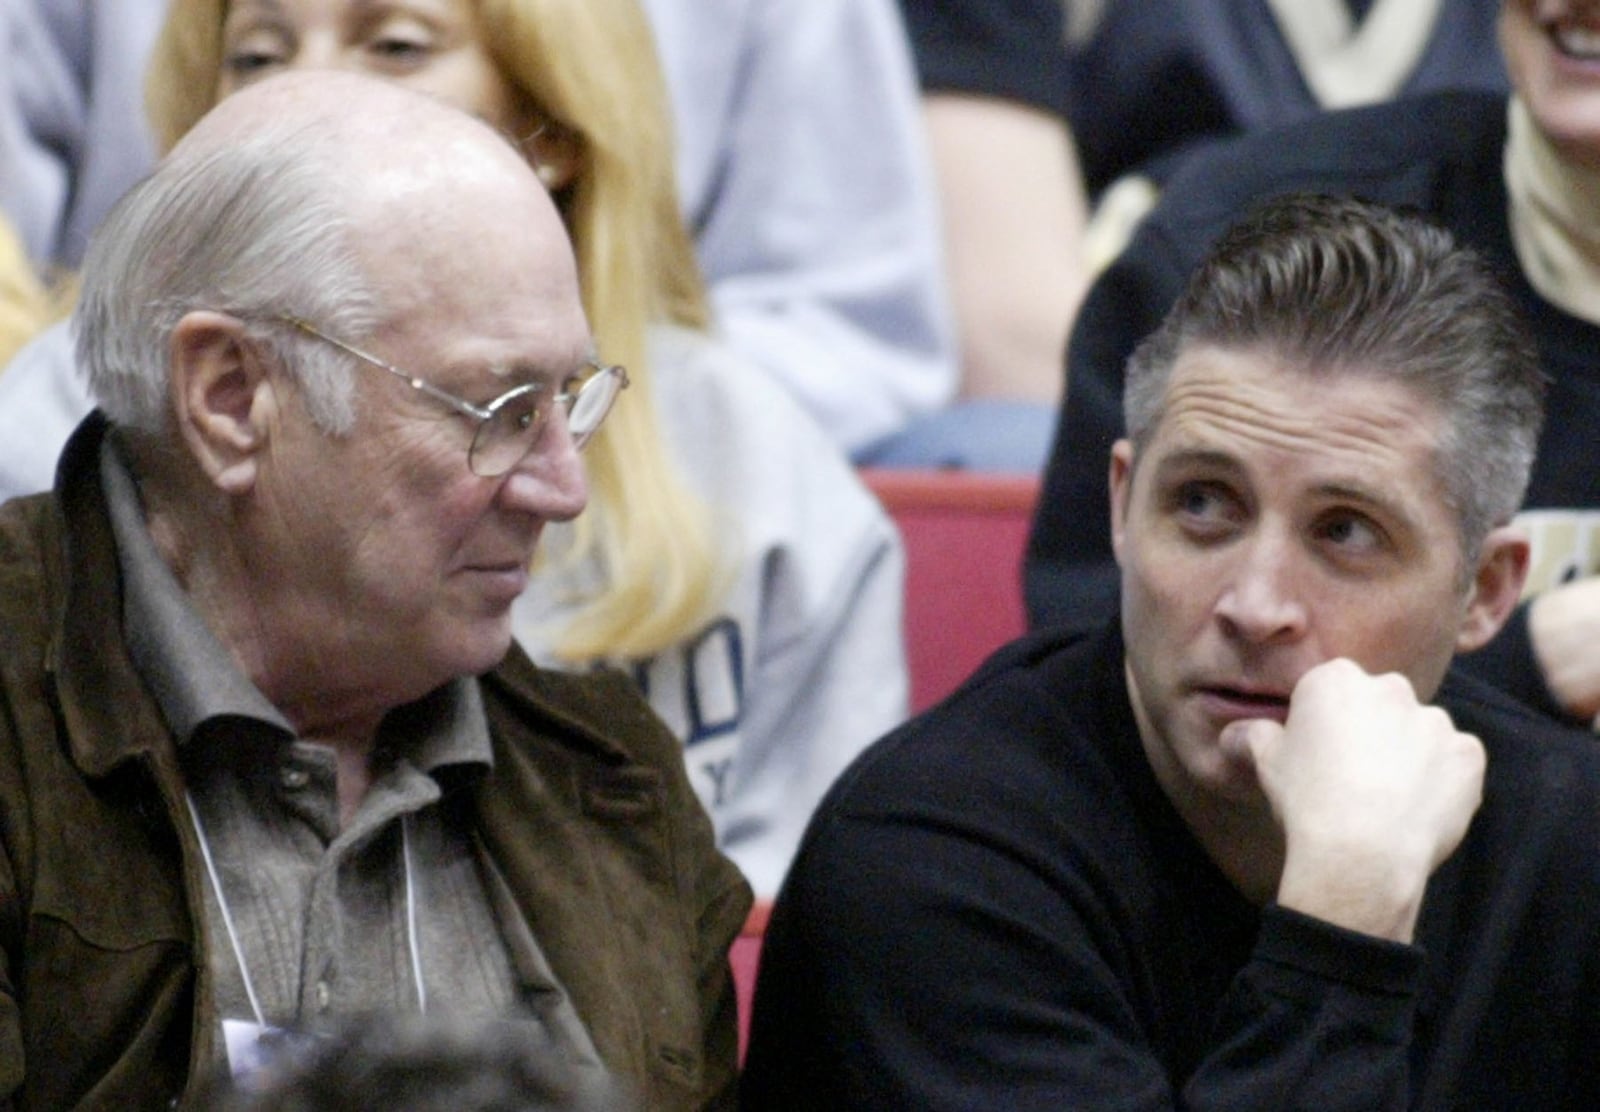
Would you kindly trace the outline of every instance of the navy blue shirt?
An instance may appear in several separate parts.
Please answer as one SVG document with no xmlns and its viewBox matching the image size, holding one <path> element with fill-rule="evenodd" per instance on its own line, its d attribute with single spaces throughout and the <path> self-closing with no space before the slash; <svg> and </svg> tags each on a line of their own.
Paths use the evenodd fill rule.
<svg viewBox="0 0 1600 1112">
<path fill-rule="evenodd" d="M 924 89 L 982 94 L 1022 101 L 1066 118 L 1074 131 L 1085 178 L 1092 194 L 1136 167 L 1162 181 L 1182 152 L 1206 140 L 1308 118 L 1323 110 L 1305 81 L 1266 0 L 1106 0 L 1104 13 L 1087 37 L 1070 43 L 1067 10 L 1075 0 L 901 0 Z M 1435 28 L 1416 66 L 1394 94 L 1400 96 L 1443 88 L 1467 88 L 1504 92 L 1509 88 L 1495 32 L 1501 0 L 1444 0 Z M 1348 0 L 1359 17 L 1372 0 Z"/>
</svg>

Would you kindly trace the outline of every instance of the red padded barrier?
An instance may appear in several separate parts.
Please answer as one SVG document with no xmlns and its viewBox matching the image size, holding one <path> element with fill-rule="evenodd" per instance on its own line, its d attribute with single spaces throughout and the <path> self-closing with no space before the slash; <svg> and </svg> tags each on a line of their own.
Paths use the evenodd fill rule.
<svg viewBox="0 0 1600 1112">
<path fill-rule="evenodd" d="M 1039 495 L 1039 481 L 1035 476 L 868 468 L 859 472 L 898 525 L 906 548 L 907 572 L 905 625 L 913 713 L 927 708 L 955 689 L 995 649 L 1024 632 L 1025 618 L 1021 587 L 1021 564 L 1032 514 Z"/>
<path fill-rule="evenodd" d="M 758 899 L 752 907 L 738 937 L 734 941 L 730 950 L 730 960 L 738 1004 L 739 1062 L 743 1062 L 748 1040 L 752 1003 L 762 941 L 772 906 L 770 901 Z"/>
</svg>

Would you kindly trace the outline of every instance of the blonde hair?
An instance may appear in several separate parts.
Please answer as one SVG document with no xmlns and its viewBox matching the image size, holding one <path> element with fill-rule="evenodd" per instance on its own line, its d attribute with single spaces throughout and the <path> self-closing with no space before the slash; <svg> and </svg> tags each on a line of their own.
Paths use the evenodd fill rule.
<svg viewBox="0 0 1600 1112">
<path fill-rule="evenodd" d="M 709 321 L 707 298 L 677 201 L 667 92 L 649 24 L 635 0 L 475 0 L 481 36 L 496 64 L 539 113 L 573 140 L 579 153 L 576 175 L 556 196 L 577 256 L 584 306 L 606 359 L 626 365 L 633 385 L 584 454 L 594 498 L 578 520 L 564 561 L 598 560 L 605 588 L 586 600 L 557 640 L 556 652 L 571 660 L 648 656 L 690 636 L 708 617 L 724 583 L 709 510 L 689 491 L 671 460 L 657 420 L 647 350 L 648 326 L 663 321 L 703 330 Z M 216 102 L 227 0 L 174 0 L 151 60 L 146 83 L 147 109 L 162 149 L 170 148 Z"/>
<path fill-rule="evenodd" d="M 66 314 L 73 289 L 69 283 L 60 289 L 53 289 L 37 274 L 20 238 L 4 215 L 0 213 L 0 371 L 4 368 L 19 349 L 46 327 Z"/>
</svg>

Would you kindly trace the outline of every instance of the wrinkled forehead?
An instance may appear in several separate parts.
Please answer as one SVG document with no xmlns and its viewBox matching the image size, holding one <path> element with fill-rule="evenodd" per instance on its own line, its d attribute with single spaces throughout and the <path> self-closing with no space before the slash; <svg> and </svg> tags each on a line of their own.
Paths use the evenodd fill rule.
<svg viewBox="0 0 1600 1112">
<path fill-rule="evenodd" d="M 1406 428 L 1416 425 L 1437 441 L 1445 420 L 1445 409 L 1425 387 L 1391 365 L 1345 358 L 1313 359 L 1271 341 L 1239 345 L 1197 340 L 1180 348 L 1160 386 L 1153 429 L 1197 406 L 1224 406 L 1240 422 L 1280 423 L 1306 430 L 1319 429 L 1330 415 L 1364 419 L 1383 424 L 1399 421 Z"/>
<path fill-rule="evenodd" d="M 551 228 L 542 229 L 532 210 L 504 226 L 482 220 L 480 215 L 406 224 L 395 222 L 360 243 L 360 259 L 375 292 L 378 329 L 386 339 L 425 363 L 413 370 L 438 372 L 443 364 L 475 366 L 497 371 L 509 368 L 518 378 L 533 370 L 552 375 L 565 373 L 594 357 L 595 342 L 589 330 L 570 246 L 553 214 L 545 214 Z"/>
<path fill-rule="evenodd" d="M 527 203 L 501 206 L 495 213 L 467 202 L 452 212 L 426 201 L 417 206 L 397 202 L 369 214 L 355 226 L 356 250 L 366 273 L 395 309 L 418 310 L 431 303 L 510 298 L 540 304 L 578 300 L 577 272 L 572 248 L 548 199 L 542 194 L 520 199 Z"/>
<path fill-rule="evenodd" d="M 1445 495 L 1441 469 L 1446 425 L 1440 408 L 1414 386 L 1380 369 L 1348 365 L 1309 367 L 1268 348 L 1235 349 L 1201 345 L 1181 352 L 1165 385 L 1158 416 L 1137 455 L 1150 462 L 1175 452 L 1234 458 L 1265 475 L 1291 467 L 1298 473 L 1349 474 L 1373 485 L 1398 484 L 1441 500 Z"/>
</svg>

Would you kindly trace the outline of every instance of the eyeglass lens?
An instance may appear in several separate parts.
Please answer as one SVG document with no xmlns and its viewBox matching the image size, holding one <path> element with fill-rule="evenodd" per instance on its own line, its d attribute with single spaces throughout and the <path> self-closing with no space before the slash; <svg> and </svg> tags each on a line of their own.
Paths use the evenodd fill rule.
<svg viewBox="0 0 1600 1112">
<path fill-rule="evenodd" d="M 514 467 L 537 445 L 548 415 L 548 396 L 534 385 L 505 395 L 494 404 L 490 417 L 479 426 L 469 453 L 469 465 L 476 475 L 496 478 Z M 558 397 L 567 413 L 568 428 L 575 450 L 581 450 L 593 436 L 609 412 L 625 380 L 619 367 L 598 368 L 572 392 Z"/>
<path fill-rule="evenodd" d="M 474 473 L 486 477 L 496 477 L 509 471 L 532 449 L 544 424 L 545 395 L 536 388 L 530 387 L 499 399 L 492 409 L 490 416 L 479 425 L 469 452 L 469 466 Z"/>
<path fill-rule="evenodd" d="M 625 380 L 617 367 L 605 367 L 598 369 L 567 398 L 568 427 L 576 448 L 582 449 L 597 430 L 609 412 Z"/>
</svg>

